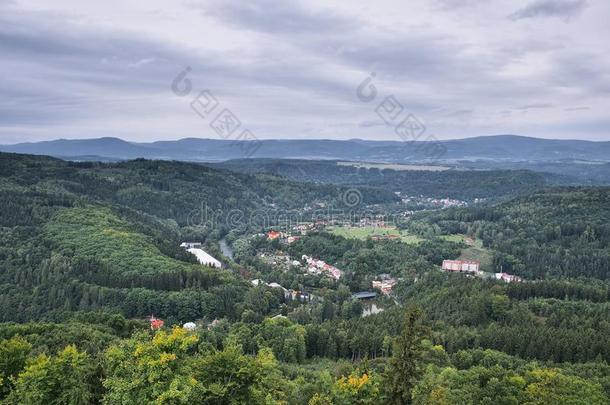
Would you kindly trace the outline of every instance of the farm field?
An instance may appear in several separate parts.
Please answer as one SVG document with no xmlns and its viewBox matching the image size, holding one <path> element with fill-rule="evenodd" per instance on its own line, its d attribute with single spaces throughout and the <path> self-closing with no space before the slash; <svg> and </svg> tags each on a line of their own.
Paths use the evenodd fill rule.
<svg viewBox="0 0 610 405">
<path fill-rule="evenodd" d="M 482 246 L 482 241 L 480 240 L 476 240 L 469 236 L 464 234 L 451 234 L 447 235 L 441 235 L 440 238 L 447 241 L 459 243 L 463 243 L 469 246 L 483 247 Z"/>
<path fill-rule="evenodd" d="M 363 227 L 345 227 L 336 226 L 327 228 L 328 232 L 347 238 L 353 238 L 363 240 L 369 237 L 399 237 L 403 243 L 414 244 L 419 243 L 422 239 L 416 235 L 410 234 L 406 231 L 399 230 L 394 227 L 375 227 L 371 226 Z"/>
</svg>

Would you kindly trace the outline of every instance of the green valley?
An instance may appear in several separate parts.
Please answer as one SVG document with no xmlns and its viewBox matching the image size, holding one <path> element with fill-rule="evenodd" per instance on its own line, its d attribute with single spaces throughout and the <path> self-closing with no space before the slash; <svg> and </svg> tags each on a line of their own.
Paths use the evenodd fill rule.
<svg viewBox="0 0 610 405">
<path fill-rule="evenodd" d="M 247 174 L 190 163 L 139 160 L 116 163 L 79 163 L 26 155 L 0 154 L 0 401 L 7 403 L 40 403 L 40 398 L 68 403 L 307 403 L 311 404 L 386 403 L 486 403 L 491 398 L 502 403 L 559 403 L 606 404 L 610 395 L 610 249 L 610 189 L 601 187 L 563 187 L 529 186 L 511 198 L 496 189 L 489 201 L 422 205 L 413 211 L 413 201 L 384 190 L 385 183 L 314 182 L 266 172 Z M 445 271 L 444 261 L 478 262 L 478 273 Z M 202 251 L 222 263 L 221 268 L 200 263 L 191 249 Z M 434 182 L 429 173 L 454 176 L 448 172 L 407 172 Z M 465 175 L 485 181 L 491 174 L 476 171 Z M 360 198 L 354 206 L 344 193 L 356 190 Z M 428 183 L 416 192 L 426 201 Z M 495 274 L 518 275 L 518 280 L 499 277 Z"/>
</svg>

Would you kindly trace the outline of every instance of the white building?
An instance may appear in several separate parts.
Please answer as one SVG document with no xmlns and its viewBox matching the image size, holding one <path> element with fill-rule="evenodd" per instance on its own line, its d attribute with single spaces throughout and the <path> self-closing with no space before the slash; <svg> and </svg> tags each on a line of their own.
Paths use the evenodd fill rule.
<svg viewBox="0 0 610 405">
<path fill-rule="evenodd" d="M 190 331 L 194 331 L 197 327 L 198 326 L 194 323 L 192 322 L 188 322 L 183 325 L 183 327 L 184 329 Z"/>
<path fill-rule="evenodd" d="M 185 249 L 197 248 L 201 248 L 202 246 L 202 244 L 201 243 L 193 242 L 183 242 L 180 246 Z"/>
<path fill-rule="evenodd" d="M 506 273 L 502 272 L 503 273 L 495 273 L 494 275 L 497 280 L 501 280 L 508 283 L 513 282 L 522 282 L 522 280 L 520 277 Z"/>
<path fill-rule="evenodd" d="M 222 268 L 222 263 L 213 257 L 203 250 L 201 248 L 201 243 L 194 243 L 186 242 L 179 245 L 186 249 L 190 253 L 196 256 L 199 263 L 203 265 L 218 268 Z"/>
</svg>

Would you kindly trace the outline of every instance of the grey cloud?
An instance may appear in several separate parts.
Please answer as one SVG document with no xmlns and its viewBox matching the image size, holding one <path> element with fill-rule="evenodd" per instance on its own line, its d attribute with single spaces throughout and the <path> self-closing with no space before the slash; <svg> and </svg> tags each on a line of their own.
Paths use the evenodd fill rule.
<svg viewBox="0 0 610 405">
<path fill-rule="evenodd" d="M 474 110 L 472 109 L 460 109 L 462 110 L 458 110 L 445 114 L 445 116 L 452 117 L 466 117 L 471 116 L 474 112 Z"/>
<path fill-rule="evenodd" d="M 469 7 L 491 2 L 493 0 L 436 0 L 435 2 L 442 8 L 450 9 L 455 8 L 462 8 Z"/>
<path fill-rule="evenodd" d="M 540 17 L 559 17 L 567 21 L 583 12 L 583 11 L 588 5 L 586 0 L 536 0 L 525 7 L 508 16 L 513 20 L 517 20 Z"/>
<path fill-rule="evenodd" d="M 115 102 L 129 103 L 131 99 L 143 98 L 147 94 L 169 93 L 169 85 L 179 70 L 188 64 L 193 65 L 201 76 L 219 78 L 223 73 L 223 67 L 195 57 L 187 50 L 119 32 L 103 33 L 83 27 L 49 21 L 46 16 L 33 13 L 15 13 L 0 18 L 0 52 L 3 56 L 3 62 L 0 66 L 0 119 L 3 124 L 44 125 L 51 122 L 64 123 L 85 118 L 99 118 L 112 109 Z"/>
<path fill-rule="evenodd" d="M 164 45 L 149 41 L 117 35 L 113 37 L 84 31 L 57 30 L 32 24 L 28 30 L 11 30 L 10 24 L 0 23 L 0 49 L 4 55 L 5 75 L 9 74 L 12 80 L 17 75 L 22 76 L 28 73 L 28 69 L 40 71 L 43 67 L 47 74 L 57 73 L 68 81 L 119 87 L 123 89 L 149 87 L 152 82 L 167 84 L 176 66 L 181 66 L 190 59 L 188 53 L 177 51 Z M 10 64 L 24 68 L 26 72 L 18 70 L 11 72 L 5 67 Z M 146 66 L 139 64 L 143 60 L 153 60 Z M 139 66 L 141 71 L 136 71 Z"/>
<path fill-rule="evenodd" d="M 576 48 L 555 54 L 552 60 L 553 70 L 549 73 L 547 81 L 551 85 L 566 88 L 577 89 L 582 92 L 607 98 L 610 93 L 610 61 L 605 56 Z"/>
<path fill-rule="evenodd" d="M 514 107 L 514 109 L 519 110 L 539 109 L 548 109 L 553 107 L 553 105 L 548 103 L 533 103 L 531 104 L 524 105 L 522 106 Z"/>
<path fill-rule="evenodd" d="M 120 129 L 124 120 L 145 122 L 149 119 L 166 120 L 163 107 L 177 105 L 172 125 L 192 119 L 187 99 L 177 100 L 168 89 L 171 81 L 186 65 L 192 66 L 193 91 L 208 89 L 260 136 L 373 136 L 393 137 L 393 131 L 385 131 L 373 110 L 384 97 L 394 95 L 404 108 L 434 125 L 434 120 L 442 121 L 444 135 L 467 131 L 507 130 L 530 109 L 549 109 L 537 111 L 544 118 L 555 113 L 559 118 L 595 115 L 610 90 L 610 80 L 607 54 L 586 49 L 588 34 L 539 34 L 533 23 L 526 38 L 509 33 L 521 27 L 505 19 L 506 9 L 494 16 L 480 15 L 481 24 L 469 18 L 467 32 L 450 24 L 437 29 L 443 18 L 435 19 L 440 13 L 471 13 L 459 8 L 463 2 L 440 0 L 446 7 L 430 7 L 431 15 L 409 6 L 396 11 L 405 14 L 405 26 L 394 25 L 377 16 L 361 20 L 340 12 L 329 1 L 323 10 L 304 3 L 265 0 L 244 2 L 214 0 L 197 3 L 196 8 L 177 5 L 165 17 L 175 18 L 175 24 L 202 24 L 185 30 L 184 42 L 172 42 L 146 37 L 144 22 L 101 15 L 114 29 L 103 31 L 93 24 L 70 24 L 59 9 L 56 13 L 29 11 L 21 5 L 0 14 L 0 137 L 36 130 L 59 134 L 77 124 L 86 130 L 80 137 L 108 130 L 98 124 L 113 120 Z M 355 98 L 356 87 L 373 69 L 377 74 L 374 82 L 379 98 L 366 105 Z M 192 34 L 200 29 L 210 33 L 229 32 L 238 40 L 221 49 L 224 38 L 206 37 L 214 46 L 201 46 L 202 37 Z M 566 106 L 595 105 L 590 114 L 564 114 Z M 215 136 L 195 129 L 178 135 Z M 160 133 L 155 126 L 142 124 L 143 132 Z M 171 136 L 177 135 L 170 125 L 161 129 Z M 511 114 L 514 119 L 494 121 L 500 115 Z M 470 7 L 490 0 L 467 0 Z M 174 41 L 181 41 L 181 34 L 167 35 Z M 189 14 L 188 22 L 180 19 L 183 12 Z M 475 128 L 483 119 L 488 126 Z M 547 14 L 530 11 L 531 17 Z M 131 101 L 145 103 L 132 108 Z M 77 11 L 87 13 L 87 5 Z M 182 112 L 179 101 L 186 101 Z M 171 22 L 163 27 L 172 30 Z"/>
<path fill-rule="evenodd" d="M 363 121 L 358 124 L 358 126 L 362 128 L 381 127 L 386 127 L 387 125 L 386 123 L 380 120 L 375 120 L 377 121 Z"/>
<path fill-rule="evenodd" d="M 354 17 L 341 16 L 328 11 L 314 11 L 310 8 L 301 7 L 299 3 L 275 0 L 256 0 L 245 3 L 238 0 L 211 0 L 196 4 L 204 13 L 240 29 L 249 29 L 266 34 L 272 34 L 277 42 L 287 42 L 312 54 L 341 62 L 366 71 L 375 63 L 384 74 L 396 76 L 407 76 L 418 79 L 453 69 L 462 68 L 460 56 L 456 49 L 460 48 L 455 40 L 447 36 L 422 33 L 414 33 L 406 37 L 388 28 L 377 27 L 372 29 Z M 302 36 L 307 35 L 306 41 Z"/>
<path fill-rule="evenodd" d="M 205 14 L 218 18 L 222 21 L 240 28 L 245 28 L 257 31 L 273 33 L 288 33 L 292 35 L 303 33 L 318 33 L 352 28 L 356 23 L 352 20 L 340 17 L 329 12 L 318 12 L 307 9 L 292 1 L 272 0 L 241 1 L 237 0 L 210 0 L 197 5 Z"/>
<path fill-rule="evenodd" d="M 474 76 L 481 80 L 500 68 L 504 62 L 500 55 L 481 58 L 477 53 L 468 53 L 469 44 L 464 43 L 458 38 L 420 30 L 406 34 L 393 31 L 391 27 L 372 27 L 340 16 L 305 10 L 296 3 L 265 0 L 249 2 L 247 6 L 235 0 L 225 2 L 209 1 L 196 5 L 206 13 L 234 26 L 272 35 L 277 43 L 288 43 L 308 55 L 328 61 L 334 61 L 340 65 L 368 73 L 373 68 L 379 73 L 379 77 L 393 81 L 405 81 L 440 85 L 444 83 L 468 83 Z M 354 89 L 324 79 L 309 67 L 293 65 L 287 56 L 277 67 L 262 66 L 269 74 L 255 73 L 257 66 L 251 63 L 246 68 L 254 77 L 292 87 L 312 85 L 316 89 L 337 95 L 351 94 Z M 420 99 L 409 101 L 430 109 L 435 103 Z M 516 57 L 530 50 L 526 49 L 506 53 Z M 409 92 L 398 89 L 394 93 Z M 313 69 L 317 68 L 314 61 Z"/>
<path fill-rule="evenodd" d="M 208 52 L 205 58 L 181 48 L 177 48 L 118 32 L 110 34 L 45 23 L 44 16 L 14 15 L 12 19 L 2 18 L 0 22 L 0 50 L 5 57 L 0 68 L 0 118 L 5 124 L 44 125 L 50 122 L 67 122 L 97 115 L 103 116 L 105 109 L 111 108 L 112 100 L 143 96 L 148 93 L 166 94 L 170 98 L 169 83 L 184 66 L 190 65 L 193 69 L 191 78 L 196 91 L 209 87 L 215 94 L 231 95 L 239 99 L 255 99 L 260 96 L 273 97 L 273 92 L 278 91 L 277 97 L 284 105 L 291 104 L 286 98 L 286 90 L 318 93 L 318 97 L 325 99 L 351 95 L 355 87 L 343 84 L 312 69 L 305 69 L 290 57 L 271 64 L 264 58 L 253 60 L 241 60 L 239 55 L 227 55 Z M 315 100 L 311 100 L 310 110 L 329 114 L 328 107 L 315 107 Z"/>
<path fill-rule="evenodd" d="M 610 119 L 605 117 L 600 118 L 583 120 L 577 120 L 559 124 L 552 124 L 548 125 L 548 130 L 555 130 L 558 132 L 562 132 L 574 134 L 582 134 L 586 139 L 586 135 L 596 135 L 595 138 L 602 140 L 608 140 L 610 124 Z"/>
</svg>

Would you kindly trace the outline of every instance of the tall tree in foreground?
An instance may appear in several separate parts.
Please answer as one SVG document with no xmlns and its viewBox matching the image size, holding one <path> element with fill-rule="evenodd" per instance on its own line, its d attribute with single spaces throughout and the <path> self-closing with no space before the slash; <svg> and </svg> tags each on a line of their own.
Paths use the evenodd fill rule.
<svg viewBox="0 0 610 405">
<path fill-rule="evenodd" d="M 43 354 L 31 360 L 24 370 L 15 380 L 15 388 L 6 400 L 6 404 L 33 405 L 43 404 L 50 405 L 77 405 L 90 403 L 91 395 L 87 381 L 91 378 L 90 357 L 84 352 L 79 352 L 75 346 L 71 345 L 66 347 L 55 356 L 50 357 Z"/>
<path fill-rule="evenodd" d="M 425 350 L 422 346 L 422 341 L 428 334 L 428 328 L 422 324 L 423 312 L 420 307 L 410 306 L 406 309 L 403 329 L 401 333 L 395 341 L 393 349 L 393 356 L 390 358 L 386 377 L 387 381 L 388 397 L 391 403 L 396 404 L 410 404 L 412 391 L 418 379 L 422 375 L 421 360 Z"/>
<path fill-rule="evenodd" d="M 26 367 L 26 360 L 32 348 L 30 344 L 23 337 L 16 336 L 9 340 L 0 340 L 0 399 L 4 398 L 9 393 L 13 387 L 14 378 Z"/>
</svg>

